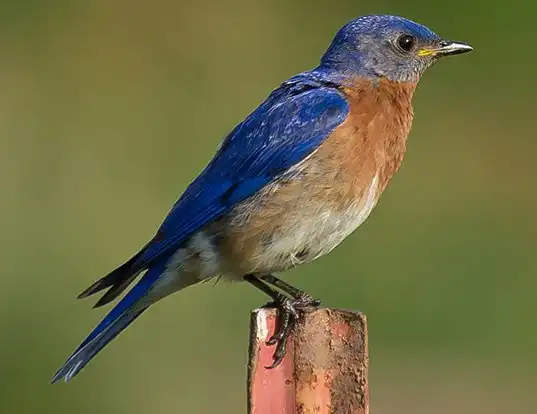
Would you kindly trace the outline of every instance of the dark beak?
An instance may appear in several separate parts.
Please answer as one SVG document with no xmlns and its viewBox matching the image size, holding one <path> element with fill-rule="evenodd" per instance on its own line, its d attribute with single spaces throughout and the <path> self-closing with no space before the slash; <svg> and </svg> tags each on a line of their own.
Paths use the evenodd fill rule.
<svg viewBox="0 0 537 414">
<path fill-rule="evenodd" d="M 433 53 L 437 56 L 447 56 L 461 54 L 469 52 L 473 50 L 471 46 L 467 44 L 462 42 L 450 41 L 441 41 L 438 47 L 434 49 Z"/>
</svg>

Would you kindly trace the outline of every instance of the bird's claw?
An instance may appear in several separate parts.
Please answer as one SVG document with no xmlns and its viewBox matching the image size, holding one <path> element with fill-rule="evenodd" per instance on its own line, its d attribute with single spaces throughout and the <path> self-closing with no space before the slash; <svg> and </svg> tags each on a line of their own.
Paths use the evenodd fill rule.
<svg viewBox="0 0 537 414">
<path fill-rule="evenodd" d="M 320 301 L 313 298 L 305 293 L 294 300 L 282 295 L 277 298 L 273 304 L 278 307 L 278 326 L 275 334 L 265 343 L 270 346 L 277 345 L 273 357 L 273 363 L 265 368 L 269 369 L 277 367 L 282 361 L 285 356 L 287 347 L 287 342 L 292 331 L 299 317 L 299 310 L 308 307 L 316 307 L 320 305 Z"/>
<path fill-rule="evenodd" d="M 318 307 L 321 305 L 321 301 L 317 299 L 315 299 L 311 296 L 305 293 L 303 293 L 295 299 L 294 303 L 293 301 L 295 307 L 301 308 L 308 307 Z"/>
</svg>

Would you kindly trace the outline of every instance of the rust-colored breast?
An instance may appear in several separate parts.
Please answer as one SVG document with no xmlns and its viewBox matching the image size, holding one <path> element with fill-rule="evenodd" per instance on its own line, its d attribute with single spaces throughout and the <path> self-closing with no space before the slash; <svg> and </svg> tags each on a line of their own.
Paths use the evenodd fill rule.
<svg viewBox="0 0 537 414">
<path fill-rule="evenodd" d="M 369 185 L 374 177 L 378 174 L 379 178 L 379 196 L 400 166 L 406 149 L 406 140 L 411 128 L 413 113 L 411 101 L 416 84 L 400 83 L 382 80 L 375 84 L 369 82 L 359 81 L 352 87 L 344 88 L 342 91 L 346 96 L 350 105 L 350 113 L 346 121 L 324 142 L 315 155 L 338 165 L 342 181 L 349 187 L 348 191 L 355 191 L 361 194 Z"/>
</svg>

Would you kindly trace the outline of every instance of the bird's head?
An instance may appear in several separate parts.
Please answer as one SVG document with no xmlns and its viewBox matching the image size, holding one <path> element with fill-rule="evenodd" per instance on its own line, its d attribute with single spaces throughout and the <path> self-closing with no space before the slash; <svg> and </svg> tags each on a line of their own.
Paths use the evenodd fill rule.
<svg viewBox="0 0 537 414">
<path fill-rule="evenodd" d="M 401 17 L 385 15 L 371 15 L 358 18 L 348 23 L 340 29 L 321 61 L 321 67 L 337 70 L 342 75 L 351 77 L 382 78 L 400 82 L 417 82 L 425 70 L 443 56 L 459 54 L 471 51 L 472 47 L 465 43 L 452 41 L 444 39 L 426 27 Z"/>
</svg>

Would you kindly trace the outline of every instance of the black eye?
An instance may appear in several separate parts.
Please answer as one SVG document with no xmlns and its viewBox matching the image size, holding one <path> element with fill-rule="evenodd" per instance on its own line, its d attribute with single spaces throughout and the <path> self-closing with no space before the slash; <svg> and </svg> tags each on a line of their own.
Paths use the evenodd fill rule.
<svg viewBox="0 0 537 414">
<path fill-rule="evenodd" d="M 413 48 L 415 44 L 415 39 L 413 36 L 409 35 L 401 35 L 397 40 L 397 44 L 402 50 L 406 52 L 410 52 Z"/>
</svg>

